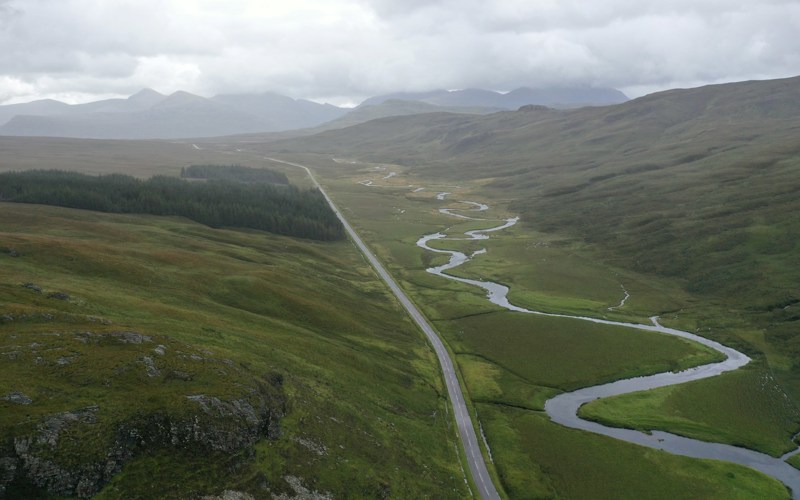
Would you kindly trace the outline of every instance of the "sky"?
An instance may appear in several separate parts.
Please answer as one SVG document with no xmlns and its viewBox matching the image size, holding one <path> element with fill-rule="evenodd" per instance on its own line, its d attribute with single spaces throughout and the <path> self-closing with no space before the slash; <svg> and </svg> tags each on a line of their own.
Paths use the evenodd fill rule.
<svg viewBox="0 0 800 500">
<path fill-rule="evenodd" d="M 788 77 L 800 74 L 800 0 L 267 0 L 0 0 L 0 104 L 51 98 L 73 103 L 130 95 L 145 87 L 167 94 L 181 89 L 207 97 L 222 93 L 272 92 L 341 105 L 353 105 L 370 96 L 397 91 L 474 88 L 505 91 L 520 87 L 571 86 L 614 87 L 633 97 L 664 89 L 734 81 Z"/>
</svg>

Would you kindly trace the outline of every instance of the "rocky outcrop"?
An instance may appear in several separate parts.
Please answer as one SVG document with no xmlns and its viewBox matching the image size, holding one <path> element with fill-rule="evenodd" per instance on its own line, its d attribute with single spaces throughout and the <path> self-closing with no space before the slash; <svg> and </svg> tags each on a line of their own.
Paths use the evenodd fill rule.
<svg viewBox="0 0 800 500">
<path fill-rule="evenodd" d="M 104 383 L 115 384 L 115 375 L 139 383 L 143 394 L 154 384 L 172 383 L 170 396 L 162 396 L 163 388 L 155 392 L 163 397 L 160 404 L 143 411 L 137 404 L 126 407 L 134 410 L 96 405 L 79 407 L 47 415 L 31 422 L 22 407 L 33 408 L 42 403 L 37 393 L 17 390 L 0 395 L 0 403 L 20 416 L 19 424 L 0 433 L 0 497 L 16 495 L 20 488 L 35 487 L 50 495 L 88 497 L 98 493 L 124 465 L 140 453 L 173 448 L 236 454 L 263 439 L 277 439 L 280 435 L 280 422 L 285 413 L 286 399 L 280 375 L 271 373 L 259 376 L 230 360 L 210 357 L 213 352 L 132 331 L 111 331 L 107 332 L 84 332 L 41 335 L 33 342 L 4 353 L 9 363 L 32 364 L 44 370 L 58 370 L 68 365 L 77 372 L 86 373 L 109 349 L 118 355 L 116 367 L 94 374 L 101 383 L 93 390 L 100 390 Z M 218 378 L 217 384 L 199 383 L 192 385 L 193 374 Z M 197 390 L 217 390 L 215 394 L 198 393 Z M 63 351 L 70 351 L 66 357 L 59 354 Z"/>
<path fill-rule="evenodd" d="M 332 500 L 333 496 L 327 492 L 319 492 L 315 490 L 311 490 L 303 485 L 302 479 L 295 476 L 288 475 L 284 477 L 284 479 L 294 491 L 294 495 L 285 494 L 273 495 L 273 500 Z"/>
<path fill-rule="evenodd" d="M 125 463 L 141 451 L 167 447 L 189 447 L 234 453 L 254 444 L 262 438 L 276 439 L 280 434 L 280 420 L 284 413 L 283 393 L 276 393 L 275 388 L 254 390 L 250 397 L 229 401 L 203 395 L 186 396 L 197 405 L 197 412 L 182 417 L 160 414 L 143 415 L 119 425 L 113 444 L 105 451 L 103 460 L 69 466 L 59 453 L 60 438 L 65 431 L 73 426 L 89 427 L 96 422 L 99 407 L 93 406 L 52 415 L 39 425 L 34 433 L 13 439 L 13 453 L 0 458 L 0 496 L 15 479 L 22 479 L 55 495 L 86 497 L 94 495 L 122 468 Z"/>
<path fill-rule="evenodd" d="M 11 392 L 5 396 L 0 399 L 21 405 L 28 405 L 32 403 L 32 399 L 26 395 L 22 393 L 18 392 Z"/>
</svg>

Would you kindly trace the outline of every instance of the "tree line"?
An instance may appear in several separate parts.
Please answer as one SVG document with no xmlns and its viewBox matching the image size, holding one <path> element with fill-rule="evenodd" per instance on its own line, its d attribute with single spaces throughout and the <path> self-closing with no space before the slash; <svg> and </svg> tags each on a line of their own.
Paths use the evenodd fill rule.
<svg viewBox="0 0 800 500">
<path fill-rule="evenodd" d="M 193 165 L 181 168 L 180 177 L 194 179 L 217 179 L 244 182 L 267 182 L 267 183 L 288 185 L 289 181 L 286 175 L 281 172 L 264 168 L 255 168 L 238 165 L 210 165 Z"/>
<path fill-rule="evenodd" d="M 120 174 L 94 176 L 57 170 L 32 170 L 34 171 L 0 173 L 0 201 L 41 204 L 114 213 L 137 213 L 159 215 L 182 216 L 214 228 L 229 227 L 258 229 L 284 235 L 320 240 L 338 240 L 344 237 L 343 227 L 320 192 L 315 189 L 302 190 L 294 186 L 265 183 L 246 183 L 217 179 L 201 182 L 192 182 L 171 177 L 159 176 L 144 180 Z"/>
</svg>

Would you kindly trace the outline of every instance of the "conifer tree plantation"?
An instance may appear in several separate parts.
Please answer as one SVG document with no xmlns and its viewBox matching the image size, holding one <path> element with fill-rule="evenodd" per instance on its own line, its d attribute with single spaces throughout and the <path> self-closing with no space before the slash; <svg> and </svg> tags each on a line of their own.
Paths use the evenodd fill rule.
<svg viewBox="0 0 800 500">
<path fill-rule="evenodd" d="M 175 216 L 182 216 L 214 228 L 235 227 L 262 230 L 279 234 L 319 240 L 336 240 L 344 237 L 341 225 L 319 192 L 311 189 L 303 190 L 287 184 L 285 175 L 241 167 L 196 166 L 184 170 L 185 176 L 210 179 L 205 182 L 194 182 L 163 176 L 142 180 L 127 175 L 115 174 L 95 176 L 56 170 L 38 170 L 22 172 L 9 172 L 0 174 L 0 201 L 50 205 L 112 213 L 132 213 Z M 282 185 L 262 181 L 276 178 Z"/>
</svg>

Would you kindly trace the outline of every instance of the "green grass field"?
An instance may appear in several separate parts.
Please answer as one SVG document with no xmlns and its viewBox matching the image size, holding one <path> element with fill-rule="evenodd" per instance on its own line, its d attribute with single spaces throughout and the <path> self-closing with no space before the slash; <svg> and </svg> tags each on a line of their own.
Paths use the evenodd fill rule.
<svg viewBox="0 0 800 500">
<path fill-rule="evenodd" d="M 709 379 L 694 382 L 678 387 L 670 387 L 595 401 L 582 407 L 580 413 L 583 417 L 602 422 L 606 425 L 621 426 L 643 430 L 658 429 L 668 429 L 672 432 L 707 441 L 723 442 L 758 450 L 777 457 L 798 447 L 792 440 L 800 421 L 800 413 L 761 362 L 740 370 Z"/>
<path fill-rule="evenodd" d="M 624 499 L 787 499 L 790 495 L 783 485 L 747 468 L 715 461 L 690 459 L 640 447 L 609 438 L 562 427 L 552 423 L 541 413 L 492 405 L 479 405 L 481 420 L 490 443 L 498 472 L 510 497 L 515 498 Z"/>
</svg>

